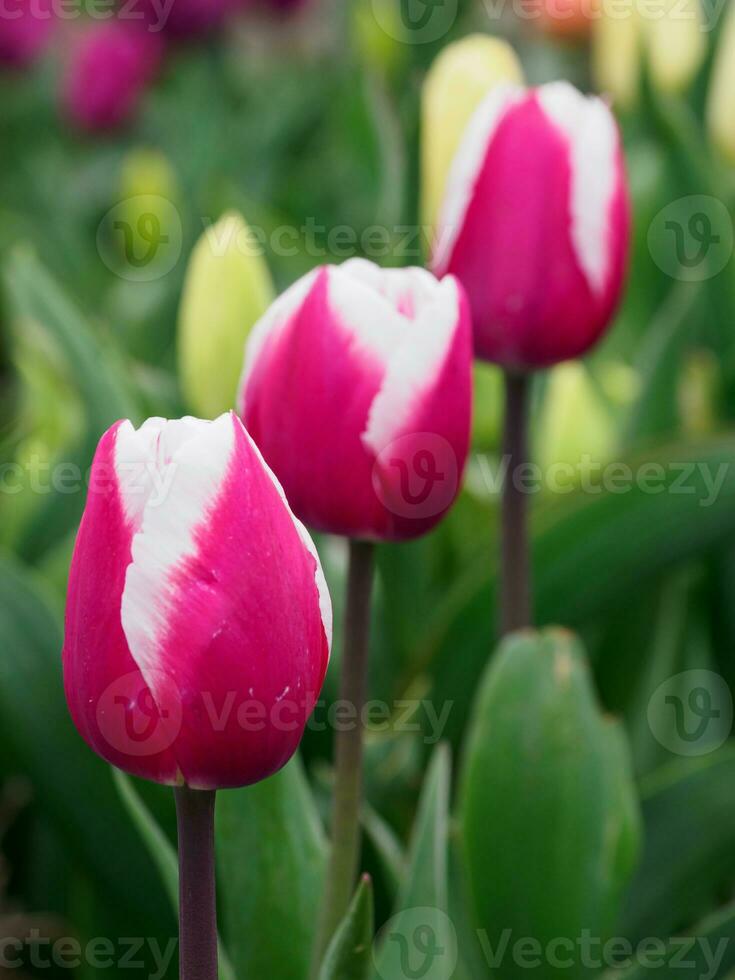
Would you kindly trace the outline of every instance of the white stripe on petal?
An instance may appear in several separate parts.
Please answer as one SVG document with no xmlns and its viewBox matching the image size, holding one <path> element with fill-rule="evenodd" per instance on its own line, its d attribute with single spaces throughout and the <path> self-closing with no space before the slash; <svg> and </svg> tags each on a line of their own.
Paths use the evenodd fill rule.
<svg viewBox="0 0 735 980">
<path fill-rule="evenodd" d="M 598 97 L 586 97 L 567 82 L 556 82 L 541 87 L 538 91 L 539 103 L 551 122 L 560 130 L 569 143 L 571 158 L 572 185 L 570 197 L 572 242 L 580 265 L 593 292 L 602 293 L 606 287 L 610 263 L 609 210 L 618 179 L 617 168 L 618 131 L 613 115 L 606 104 Z"/>
<path fill-rule="evenodd" d="M 435 235 L 431 264 L 434 272 L 440 276 L 446 272 L 453 251 L 461 231 L 488 148 L 503 117 L 510 108 L 522 100 L 526 89 L 508 82 L 494 87 L 476 109 L 467 126 L 449 171 L 444 198 Z"/>
<path fill-rule="evenodd" d="M 380 276 L 381 270 L 375 265 L 365 260 L 350 260 L 341 266 L 329 266 L 328 271 L 328 301 L 338 323 L 348 331 L 357 349 L 377 358 L 381 364 L 386 365 L 400 340 L 404 327 L 403 317 L 397 310 L 389 297 L 376 288 L 375 272 Z"/>
<path fill-rule="evenodd" d="M 418 399 L 431 388 L 432 382 L 437 378 L 449 352 L 460 318 L 459 295 L 456 280 L 450 276 L 439 282 L 430 275 L 433 285 L 431 299 L 416 310 L 415 319 L 406 323 L 400 345 L 394 350 L 381 386 L 371 406 L 362 440 L 365 446 L 377 455 L 395 438 L 410 417 Z"/>
<path fill-rule="evenodd" d="M 319 270 L 314 270 L 294 283 L 275 300 L 253 328 L 246 342 L 243 369 L 238 388 L 237 411 L 241 417 L 245 411 L 245 393 L 249 377 L 264 346 L 271 334 L 276 333 L 288 323 L 305 301 L 315 281 Z"/>
<path fill-rule="evenodd" d="M 121 621 L 131 654 L 152 692 L 156 698 L 159 645 L 166 633 L 170 614 L 177 599 L 173 578 L 183 562 L 195 555 L 197 550 L 196 535 L 215 505 L 233 455 L 235 434 L 232 415 L 228 413 L 212 422 L 189 418 L 174 421 L 150 420 L 137 432 L 126 429 L 116 445 L 116 468 L 130 458 L 136 444 L 142 456 L 147 451 L 146 464 L 149 472 L 148 493 L 141 509 L 137 500 L 129 512 L 135 515 L 137 530 L 131 543 L 132 561 L 127 570 L 121 606 Z"/>
</svg>

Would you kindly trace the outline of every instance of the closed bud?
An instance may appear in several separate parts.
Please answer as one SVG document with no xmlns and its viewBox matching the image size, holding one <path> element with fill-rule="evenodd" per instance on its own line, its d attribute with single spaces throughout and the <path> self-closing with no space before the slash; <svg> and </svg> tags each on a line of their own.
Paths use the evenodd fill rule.
<svg viewBox="0 0 735 980">
<path fill-rule="evenodd" d="M 627 185 L 619 130 L 608 106 L 601 99 L 585 97 L 568 83 L 559 82 L 528 90 L 507 84 L 494 89 L 481 103 L 467 128 L 450 173 L 432 256 L 432 266 L 437 275 L 455 274 L 465 288 L 471 305 L 476 355 L 512 370 L 531 370 L 580 356 L 602 337 L 620 300 L 626 272 L 630 223 Z"/>
<path fill-rule="evenodd" d="M 139 148 L 133 150 L 124 158 L 120 179 L 120 208 L 114 212 L 116 219 L 129 229 L 130 241 L 126 243 L 126 248 L 130 249 L 130 254 L 145 255 L 151 247 L 151 230 L 155 229 L 159 242 L 171 241 L 170 235 L 177 233 L 172 228 L 172 210 L 171 205 L 175 205 L 179 195 L 177 178 L 173 168 L 163 153 L 149 149 Z"/>
<path fill-rule="evenodd" d="M 629 110 L 637 103 L 640 90 L 643 37 L 641 20 L 635 7 L 632 3 L 629 11 L 624 11 L 624 16 L 615 15 L 616 0 L 601 0 L 599 15 L 595 20 L 592 38 L 592 70 L 597 90 L 612 100 L 616 108 Z"/>
<path fill-rule="evenodd" d="M 257 325 L 249 341 L 238 406 L 245 424 L 283 485 L 291 506 L 301 519 L 318 530 L 372 540 L 401 540 L 415 537 L 431 529 L 447 513 L 457 495 L 468 452 L 471 415 L 471 330 L 467 300 L 459 283 L 451 276 L 441 281 L 422 268 L 383 269 L 363 259 L 352 259 L 340 266 L 325 266 L 313 271 L 285 292 Z"/>
<path fill-rule="evenodd" d="M 48 0 L 5 0 L 0 21 L 0 65 L 18 69 L 25 68 L 37 60 L 48 46 L 54 32 L 57 21 L 52 3 Z"/>
<path fill-rule="evenodd" d="M 234 405 L 245 343 L 251 329 L 268 307 L 275 295 L 272 280 L 260 246 L 242 216 L 231 211 L 205 231 L 193 250 L 186 276 L 179 314 L 178 337 L 178 361 L 182 388 L 187 404 L 202 417 L 213 418 Z"/>
<path fill-rule="evenodd" d="M 704 60 L 707 49 L 701 0 L 664 0 L 661 8 L 662 0 L 648 0 L 649 9 L 643 8 L 647 45 L 648 65 L 652 83 L 659 91 L 669 94 L 675 94 L 686 91 L 692 83 Z"/>
<path fill-rule="evenodd" d="M 353 41 L 363 63 L 367 67 L 382 74 L 390 75 L 398 68 L 406 56 L 406 45 L 402 38 L 405 33 L 400 16 L 399 0 L 357 0 L 352 9 L 353 23 Z M 379 15 L 375 11 L 379 7 Z"/>
<path fill-rule="evenodd" d="M 585 652 L 574 635 L 557 628 L 538 633 L 529 630 L 507 637 L 491 659 L 478 688 L 468 730 L 459 785 L 458 830 L 468 875 L 468 893 L 477 927 L 485 929 L 489 948 L 496 948 L 509 935 L 533 936 L 540 950 L 564 950 L 564 961 L 549 956 L 543 977 L 583 978 L 591 975 L 588 962 L 578 948 L 579 936 L 593 936 L 602 949 L 615 930 L 621 901 L 635 867 L 640 845 L 641 820 L 629 749 L 623 726 L 606 716 L 599 705 Z M 509 956 L 503 963 L 503 980 L 522 980 L 529 975 L 529 960 Z"/>
<path fill-rule="evenodd" d="M 715 147 L 730 164 L 735 164 L 735 4 L 731 4 L 726 16 L 718 44 L 712 72 L 707 102 L 707 123 L 710 139 Z"/>
<path fill-rule="evenodd" d="M 422 164 L 422 220 L 428 228 L 435 228 L 444 194 L 449 171 L 467 125 L 478 105 L 497 84 L 505 82 L 520 83 L 523 77 L 521 65 L 513 49 L 505 41 L 485 35 L 475 34 L 447 46 L 437 58 L 428 73 L 423 87 L 421 152 Z"/>
<path fill-rule="evenodd" d="M 601 466 L 609 461 L 615 448 L 616 430 L 613 418 L 604 400 L 592 380 L 585 365 L 579 362 L 570 362 L 555 367 L 550 373 L 543 409 L 538 440 L 539 461 L 544 470 L 561 467 L 573 471 L 577 479 L 599 471 Z"/>
<path fill-rule="evenodd" d="M 150 419 L 137 431 L 130 422 L 117 422 L 101 439 L 90 474 L 88 498 L 70 571 L 63 657 L 65 692 L 72 717 L 85 742 L 108 762 L 132 774 L 163 783 L 210 789 L 244 786 L 265 778 L 285 765 L 296 750 L 326 673 L 331 639 L 331 604 L 317 553 L 305 528 L 293 517 L 280 486 L 237 417 L 229 412 L 215 421 Z"/>
<path fill-rule="evenodd" d="M 72 53 L 62 94 L 65 111 L 75 125 L 83 130 L 96 131 L 112 129 L 130 120 L 137 110 L 143 95 L 159 67 L 162 51 L 161 38 L 137 22 L 106 21 L 94 23 L 84 29 Z"/>
<path fill-rule="evenodd" d="M 666 94 L 675 94 L 686 91 L 692 83 L 704 60 L 707 48 L 701 0 L 601 0 L 600 14 L 595 23 L 592 64 L 597 88 L 611 97 L 618 106 L 628 109 L 635 104 L 639 96 L 642 63 L 644 59 L 654 88 Z"/>
</svg>

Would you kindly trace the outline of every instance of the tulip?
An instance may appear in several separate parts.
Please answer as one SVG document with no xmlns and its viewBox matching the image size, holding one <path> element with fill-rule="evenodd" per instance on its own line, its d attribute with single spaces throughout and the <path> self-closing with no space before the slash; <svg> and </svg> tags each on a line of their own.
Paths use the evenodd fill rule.
<svg viewBox="0 0 735 980">
<path fill-rule="evenodd" d="M 193 250 L 188 269 L 179 314 L 179 363 L 183 390 L 187 401 L 193 410 L 204 417 L 211 418 L 230 408 L 235 402 L 245 341 L 251 328 L 264 313 L 275 296 L 272 280 L 266 263 L 252 238 L 250 230 L 241 216 L 233 212 L 223 216 L 218 223 L 206 230 Z"/>
<path fill-rule="evenodd" d="M 649 0 L 653 9 L 643 12 L 644 17 L 649 68 L 652 82 L 659 91 L 669 94 L 683 93 L 687 90 L 697 74 L 706 56 L 707 48 L 701 0 L 665 0 L 663 11 L 659 12 L 661 0 Z"/>
<path fill-rule="evenodd" d="M 211 423 L 191 418 L 174 421 L 150 419 L 137 431 L 130 422 L 119 422 L 102 437 L 92 467 L 88 500 L 71 565 L 63 658 L 67 701 L 79 733 L 100 756 L 126 772 L 163 783 L 210 789 L 248 785 L 280 769 L 294 753 L 324 678 L 329 653 L 330 603 L 316 552 L 304 527 L 291 514 L 280 487 L 238 419 L 230 412 Z M 253 702 L 261 706 L 272 721 L 256 731 L 238 724 L 238 707 Z M 235 707 L 218 726 L 218 711 L 235 692 Z M 288 726 L 272 720 L 283 698 L 288 708 Z"/>
<path fill-rule="evenodd" d="M 446 47 L 434 62 L 427 75 L 422 94 L 422 207 L 424 224 L 431 229 L 435 227 L 444 195 L 451 164 L 471 116 L 488 93 L 503 82 L 521 83 L 523 78 L 521 65 L 513 49 L 503 40 L 478 34 L 469 36 Z"/>
<path fill-rule="evenodd" d="M 609 323 L 622 291 L 629 239 L 629 208 L 619 134 L 611 112 L 600 99 L 584 97 L 567 83 L 556 83 L 528 91 L 507 85 L 486 97 L 473 117 L 453 164 L 435 244 L 433 267 L 438 276 L 453 272 L 466 288 L 472 310 L 477 355 L 517 372 L 538 368 L 581 355 L 598 340 Z"/>
<path fill-rule="evenodd" d="M 62 96 L 66 112 L 75 125 L 84 130 L 95 131 L 114 128 L 129 120 L 136 112 L 144 92 L 157 71 L 162 53 L 160 37 L 140 25 L 118 21 L 94 23 L 84 31 L 69 65 Z"/>
<path fill-rule="evenodd" d="M 172 37 L 183 38 L 206 34 L 219 28 L 236 6 L 235 0 L 174 0 L 163 30 Z"/>
<path fill-rule="evenodd" d="M 470 321 L 464 294 L 453 276 L 441 282 L 421 269 L 383 270 L 363 259 L 353 259 L 338 267 L 328 266 L 309 274 L 287 291 L 255 327 L 248 343 L 239 408 L 247 427 L 282 483 L 293 509 L 306 523 L 320 530 L 356 538 L 394 540 L 416 537 L 434 527 L 454 501 L 468 450 L 471 408 Z"/>
<path fill-rule="evenodd" d="M 601 16 L 595 22 L 592 39 L 592 69 L 597 88 L 613 101 L 617 108 L 629 110 L 637 103 L 641 80 L 641 53 L 642 39 L 637 11 L 631 10 L 627 16 L 615 17 L 607 14 L 609 0 L 602 0 Z"/>
<path fill-rule="evenodd" d="M 701 0 L 629 0 L 629 8 L 621 7 L 621 0 L 601 0 L 600 15 L 595 21 L 593 52 L 593 71 L 598 89 L 612 97 L 617 104 L 626 109 L 634 106 L 639 94 L 642 59 L 646 61 L 652 84 L 656 90 L 666 94 L 679 94 L 688 89 L 703 63 L 707 49 Z"/>
<path fill-rule="evenodd" d="M 457 281 L 451 276 L 440 282 L 423 269 L 382 270 L 366 260 L 353 259 L 338 267 L 318 268 L 291 287 L 256 326 L 249 339 L 238 408 L 269 464 L 273 466 L 297 515 L 319 529 L 351 537 L 339 699 L 351 705 L 359 719 L 365 702 L 373 563 L 373 539 L 408 539 L 429 530 L 446 513 L 456 496 L 469 445 L 471 413 L 471 331 L 467 301 Z M 335 783 L 331 851 L 314 953 L 313 976 L 319 975 L 321 958 L 348 907 L 358 869 L 363 728 L 358 724 L 337 732 L 335 755 Z"/>
<path fill-rule="evenodd" d="M 468 126 L 450 172 L 432 257 L 435 274 L 454 273 L 466 288 L 472 312 L 476 354 L 505 368 L 506 394 L 503 453 L 508 469 L 503 491 L 501 530 L 501 617 L 503 633 L 530 626 L 532 620 L 526 496 L 520 477 L 528 461 L 527 436 L 531 371 L 582 355 L 600 338 L 611 319 L 621 295 L 629 242 L 629 207 L 619 133 L 610 109 L 598 98 L 586 98 L 568 83 L 554 83 L 531 91 L 507 84 L 492 91 L 478 107 Z"/>
<path fill-rule="evenodd" d="M 712 143 L 728 163 L 735 164 L 735 101 L 732 96 L 735 91 L 735 5 L 730 4 L 720 37 L 713 67 L 707 102 L 707 126 Z"/>
<path fill-rule="evenodd" d="M 295 752 L 325 675 L 330 649 L 331 605 L 318 558 L 307 532 L 291 513 L 281 489 L 238 419 L 230 412 L 213 421 L 149 419 L 138 431 L 128 422 L 118 422 L 101 439 L 91 471 L 89 496 L 75 548 L 70 574 L 63 657 L 65 691 L 71 715 L 83 739 L 104 759 L 125 771 L 176 787 L 179 834 L 182 980 L 217 980 L 213 835 L 215 789 L 252 784 L 279 770 Z"/>
<path fill-rule="evenodd" d="M 49 0 L 38 0 L 33 4 L 28 0 L 9 0 L 5 3 L 0 21 L 0 64 L 13 68 L 25 68 L 37 59 L 49 44 L 55 25 L 55 19 Z"/>
</svg>

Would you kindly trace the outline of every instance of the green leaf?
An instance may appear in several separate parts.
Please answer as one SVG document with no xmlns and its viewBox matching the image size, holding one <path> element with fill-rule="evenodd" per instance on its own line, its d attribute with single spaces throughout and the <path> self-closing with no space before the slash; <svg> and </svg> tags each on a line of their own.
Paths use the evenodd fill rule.
<svg viewBox="0 0 735 980">
<path fill-rule="evenodd" d="M 118 419 L 137 416 L 137 407 L 124 381 L 124 373 L 111 348 L 111 338 L 106 338 L 104 345 L 87 321 L 32 252 L 16 249 L 7 259 L 4 271 L 5 286 L 16 318 L 21 322 L 30 322 L 43 332 L 62 357 L 84 403 L 90 427 L 100 434 Z"/>
<path fill-rule="evenodd" d="M 576 630 L 594 622 L 607 610 L 626 601 L 632 592 L 650 585 L 670 571 L 673 564 L 703 555 L 735 533 L 735 438 L 731 435 L 695 445 L 683 445 L 637 458 L 629 464 L 637 476 L 623 493 L 603 489 L 550 499 L 533 514 L 533 560 L 536 622 L 540 625 L 560 622 Z M 445 735 L 458 742 L 471 701 L 490 653 L 497 596 L 497 562 L 490 542 L 462 576 L 458 576 L 417 635 L 412 659 L 414 675 L 433 668 L 435 698 L 454 703 Z M 654 493 L 645 487 L 643 465 L 650 463 L 658 467 L 662 478 Z M 489 508 L 485 512 L 489 528 L 494 514 Z"/>
<path fill-rule="evenodd" d="M 111 779 L 109 767 L 86 746 L 72 725 L 64 697 L 60 660 L 63 639 L 60 617 L 26 569 L 7 558 L 0 558 L 0 717 L 0 740 L 32 783 L 34 792 L 78 863 L 97 884 L 97 889 L 122 905 L 137 923 L 171 932 L 172 918 L 161 911 L 166 909 L 165 896 L 148 857 L 122 809 Z"/>
<path fill-rule="evenodd" d="M 645 840 L 642 862 L 631 886 L 624 911 L 623 934 L 635 940 L 650 936 L 667 937 L 703 916 L 713 907 L 721 888 L 729 886 L 735 877 L 735 744 L 730 742 L 719 750 L 697 758 L 681 759 L 667 765 L 644 780 L 641 787 Z"/>
<path fill-rule="evenodd" d="M 225 939 L 238 977 L 267 977 L 271 980 L 304 980 L 308 973 L 319 896 L 322 888 L 326 857 L 325 837 L 300 760 L 296 756 L 285 768 L 268 780 L 244 789 L 224 791 L 219 794 L 217 808 L 217 853 Z"/>
<path fill-rule="evenodd" d="M 319 974 L 319 980 L 367 980 L 370 965 L 374 925 L 372 881 L 368 875 L 363 875 L 349 909 L 328 947 Z"/>
<path fill-rule="evenodd" d="M 462 774 L 459 816 L 468 880 L 477 923 L 484 931 L 491 954 L 503 949 L 503 936 L 530 937 L 543 949 L 555 938 L 573 942 L 587 929 L 595 936 L 607 936 L 615 924 L 621 892 L 631 873 L 637 849 L 638 823 L 627 751 L 621 730 L 604 719 L 597 705 L 583 651 L 571 633 L 556 629 L 537 634 L 530 631 L 507 638 L 485 674 L 473 713 Z M 502 962 L 502 978 L 525 977 L 528 964 L 507 955 Z M 582 963 L 564 971 L 565 978 L 586 975 Z"/>
<path fill-rule="evenodd" d="M 429 979 L 450 976 L 457 959 L 457 941 L 455 929 L 447 914 L 449 905 L 449 872 L 448 868 L 449 810 L 451 767 L 448 746 L 438 745 L 426 777 L 419 804 L 410 846 L 408 869 L 392 917 L 382 931 L 383 940 L 377 956 L 377 976 L 382 980 L 404 980 L 407 971 L 420 970 L 416 975 Z"/>
<path fill-rule="evenodd" d="M 40 331 L 43 343 L 60 355 L 70 382 L 74 384 L 82 403 L 88 429 L 80 440 L 63 451 L 68 472 L 86 476 L 99 438 L 108 427 L 121 418 L 138 419 L 139 409 L 124 380 L 125 371 L 115 351 L 112 337 L 100 338 L 35 256 L 28 251 L 16 250 L 7 259 L 3 272 L 5 288 L 18 330 Z M 44 496 L 20 532 L 15 548 L 26 561 L 36 561 L 46 550 L 60 541 L 75 526 L 82 514 L 85 495 L 81 486 L 73 492 L 55 492 Z"/>
<path fill-rule="evenodd" d="M 633 947 L 633 964 L 626 970 L 615 969 L 605 974 L 603 980 L 648 980 L 652 975 L 661 980 L 718 980 L 730 977 L 735 966 L 735 902 L 711 915 L 692 930 L 687 930 L 685 935 L 660 944 L 650 938 Z"/>
<path fill-rule="evenodd" d="M 126 774 L 118 770 L 113 770 L 115 784 L 121 799 L 134 825 L 138 831 L 160 875 L 173 909 L 178 916 L 179 902 L 179 885 L 178 860 L 176 852 L 168 838 L 157 824 L 153 816 L 138 793 L 132 779 Z M 234 971 L 222 942 L 218 939 L 219 971 L 220 980 L 236 980 Z"/>
</svg>

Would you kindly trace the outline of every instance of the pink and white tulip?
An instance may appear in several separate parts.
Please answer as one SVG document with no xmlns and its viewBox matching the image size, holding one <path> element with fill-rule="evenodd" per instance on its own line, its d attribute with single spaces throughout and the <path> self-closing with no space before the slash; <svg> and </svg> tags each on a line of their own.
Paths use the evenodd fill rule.
<svg viewBox="0 0 735 980">
<path fill-rule="evenodd" d="M 316 529 L 358 538 L 391 540 L 411 538 L 430 530 L 445 514 L 456 497 L 468 450 L 471 416 L 471 328 L 465 292 L 453 276 L 440 281 L 421 268 L 385 270 L 363 259 L 353 259 L 340 266 L 324 266 L 303 278 L 281 296 L 251 332 L 238 407 L 246 425 L 282 484 L 296 515 Z"/>
<path fill-rule="evenodd" d="M 237 417 L 230 412 L 214 421 L 150 419 L 137 431 L 129 421 L 116 423 L 101 439 L 91 472 L 89 495 L 71 566 L 63 659 L 67 701 L 76 727 L 91 747 L 107 761 L 128 772 L 163 783 L 210 789 L 248 785 L 282 768 L 295 751 L 320 690 L 328 662 L 331 637 L 331 604 L 317 554 L 306 529 L 291 513 L 279 485 Z"/>
<path fill-rule="evenodd" d="M 568 83 L 559 82 L 528 90 L 508 84 L 497 88 L 480 104 L 469 124 L 451 169 L 433 250 L 432 266 L 437 275 L 455 274 L 466 289 L 472 310 L 477 355 L 514 371 L 539 368 L 582 355 L 600 338 L 612 317 L 622 294 L 629 246 L 630 213 L 619 129 L 608 106 L 599 98 L 586 98 Z"/>
</svg>

